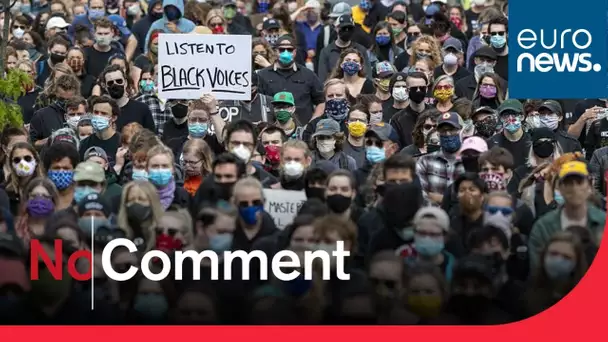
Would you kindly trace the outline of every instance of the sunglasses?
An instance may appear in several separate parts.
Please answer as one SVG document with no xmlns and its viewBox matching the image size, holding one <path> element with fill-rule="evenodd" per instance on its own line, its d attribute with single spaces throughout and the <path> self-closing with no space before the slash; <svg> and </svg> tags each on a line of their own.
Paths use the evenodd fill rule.
<svg viewBox="0 0 608 342">
<path fill-rule="evenodd" d="M 490 32 L 490 35 L 492 36 L 501 35 L 499 36 L 503 36 L 507 33 L 504 31 L 500 31 L 498 32 Z"/>
<path fill-rule="evenodd" d="M 124 85 L 124 79 L 117 79 L 115 80 L 111 80 L 106 82 L 106 85 L 109 87 L 113 86 L 114 84 L 119 85 Z"/>
<path fill-rule="evenodd" d="M 14 25 L 13 28 L 16 29 L 21 29 L 25 30 L 26 28 L 26 26 L 16 25 Z"/>
<path fill-rule="evenodd" d="M 365 142 L 366 146 L 368 147 L 375 146 L 379 148 L 383 148 L 383 142 L 378 140 L 372 139 L 367 139 Z"/>
<path fill-rule="evenodd" d="M 294 49 L 292 48 L 278 48 L 277 51 L 278 49 L 279 53 L 286 52 L 284 51 L 290 52 L 290 53 L 294 51 Z"/>
<path fill-rule="evenodd" d="M 246 208 L 250 206 L 261 206 L 263 205 L 263 201 L 261 199 L 257 199 L 250 202 L 244 201 L 239 202 L 238 205 L 239 208 Z"/>
<path fill-rule="evenodd" d="M 421 32 L 412 32 L 407 34 L 409 35 L 407 36 L 413 37 L 417 37 L 421 35 Z"/>
<path fill-rule="evenodd" d="M 515 211 L 510 207 L 491 206 L 487 206 L 486 209 L 487 212 L 491 214 L 496 214 L 500 212 L 501 213 L 506 216 L 510 215 Z"/>
<path fill-rule="evenodd" d="M 27 155 L 23 157 L 14 157 L 12 160 L 14 164 L 18 164 L 23 160 L 24 160 L 29 163 L 30 161 L 31 163 L 33 159 L 34 160 L 33 156 L 29 155 Z"/>
</svg>

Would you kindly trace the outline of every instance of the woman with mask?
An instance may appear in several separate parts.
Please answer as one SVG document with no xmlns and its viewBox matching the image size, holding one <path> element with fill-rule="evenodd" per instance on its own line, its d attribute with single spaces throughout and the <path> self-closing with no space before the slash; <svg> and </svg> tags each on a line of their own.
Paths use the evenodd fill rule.
<svg viewBox="0 0 608 342">
<path fill-rule="evenodd" d="M 489 107 L 496 110 L 505 99 L 505 90 L 502 88 L 500 79 L 498 75 L 494 73 L 485 73 L 480 77 L 472 99 L 473 106 L 474 108 L 485 107 Z"/>
<path fill-rule="evenodd" d="M 465 12 L 462 6 L 454 5 L 449 10 L 449 18 L 451 22 L 455 25 L 457 29 L 464 33 L 469 40 L 473 33 L 471 28 L 468 26 L 466 17 L 465 16 Z"/>
<path fill-rule="evenodd" d="M 344 133 L 340 132 L 340 128 L 337 122 L 332 119 L 324 119 L 319 121 L 316 127 L 316 131 L 312 136 L 311 142 L 312 146 L 311 149 L 313 153 L 313 164 L 326 160 L 331 162 L 339 168 L 354 172 L 357 168 L 355 159 L 342 151 L 342 147 L 344 140 Z"/>
<path fill-rule="evenodd" d="M 369 114 L 369 125 L 374 125 L 378 123 L 383 121 L 382 102 L 376 95 L 370 94 L 360 94 L 357 98 L 357 104 L 363 107 L 363 112 Z"/>
<path fill-rule="evenodd" d="M 406 309 L 421 318 L 418 324 L 426 325 L 427 324 L 433 324 L 442 314 L 449 299 L 449 295 L 447 287 L 447 283 L 441 271 L 436 266 L 427 264 L 419 264 L 407 269 L 407 276 L 404 283 L 404 290 L 405 294 L 404 299 Z"/>
<path fill-rule="evenodd" d="M 436 79 L 433 85 L 432 90 L 433 96 L 436 100 L 435 107 L 442 113 L 446 113 L 451 111 L 453 107 L 454 89 L 454 81 L 452 77 L 447 75 L 442 75 Z"/>
<path fill-rule="evenodd" d="M 407 27 L 407 37 L 404 46 L 405 50 L 395 59 L 395 66 L 398 70 L 402 71 L 408 67 L 410 59 L 413 54 L 413 50 L 412 47 L 414 43 L 422 34 L 420 26 L 416 24 L 414 24 Z"/>
<path fill-rule="evenodd" d="M 21 197 L 22 198 L 19 219 L 15 227 L 18 237 L 21 238 L 25 246 L 28 246 L 31 239 L 44 234 L 45 230 L 45 225 L 49 217 L 55 212 L 58 199 L 58 195 L 55 185 L 45 177 L 39 177 L 31 180 L 23 190 Z"/>
<path fill-rule="evenodd" d="M 266 40 L 262 38 L 254 38 L 252 41 L 252 58 L 253 66 L 252 70 L 257 70 L 265 68 L 270 66 L 274 64 L 276 60 L 276 55 L 274 51 Z"/>
<path fill-rule="evenodd" d="M 200 139 L 189 139 L 184 145 L 181 160 L 185 173 L 184 189 L 193 197 L 205 177 L 212 173 L 212 162 L 214 159 L 214 155 L 210 148 L 204 140 Z"/>
<path fill-rule="evenodd" d="M 372 81 L 366 78 L 365 71 L 363 67 L 364 63 L 364 56 L 356 49 L 350 48 L 342 51 L 338 60 L 338 64 L 334 70 L 330 78 L 343 80 L 348 90 L 349 96 L 349 100 L 352 104 L 359 94 L 370 94 L 374 93 L 374 86 Z"/>
<path fill-rule="evenodd" d="M 149 49 L 145 54 L 141 54 L 135 58 L 132 65 L 130 77 L 133 82 L 138 86 L 140 85 L 137 82 L 140 80 L 142 70 L 149 68 L 148 70 L 153 70 L 154 66 L 156 66 L 158 62 L 158 44 L 159 34 L 163 32 L 162 30 L 155 30 L 150 33 Z"/>
<path fill-rule="evenodd" d="M 213 34 L 230 34 L 228 31 L 228 26 L 221 10 L 217 9 L 213 9 L 208 12 L 205 22 L 207 27 L 211 29 Z"/>
<path fill-rule="evenodd" d="M 189 208 L 190 196 L 186 190 L 180 186 L 176 185 L 174 162 L 174 154 L 169 148 L 161 144 L 150 149 L 147 154 L 147 167 L 148 179 L 156 188 L 160 199 L 161 207 L 165 210 L 172 208 Z"/>
<path fill-rule="evenodd" d="M 441 113 L 434 109 L 423 111 L 418 117 L 412 133 L 413 144 L 403 148 L 400 153 L 414 157 L 429 153 L 435 152 L 439 147 L 439 145 L 433 145 L 430 149 L 426 142 L 430 133 L 436 129 L 437 123 L 437 118 Z"/>
<path fill-rule="evenodd" d="M 23 191 L 32 178 L 43 177 L 43 173 L 40 159 L 38 154 L 32 145 L 26 142 L 19 142 L 13 146 L 8 156 L 7 161 L 11 166 L 11 171 L 4 186 L 10 202 L 10 211 L 16 217 L 19 213 L 19 206 L 22 197 L 25 193 Z"/>
<path fill-rule="evenodd" d="M 421 35 L 412 45 L 412 51 L 409 62 L 409 67 L 415 66 L 416 62 L 420 60 L 429 59 L 432 61 L 433 67 L 429 70 L 434 70 L 435 67 L 442 64 L 441 52 L 439 46 L 437 42 L 433 37 L 426 35 Z"/>
<path fill-rule="evenodd" d="M 9 156 L 13 148 L 16 144 L 21 142 L 26 143 L 29 141 L 29 136 L 28 138 L 27 132 L 20 128 L 10 127 L 12 126 L 8 125 L 2 130 L 0 137 L 1 152 L 0 153 L 0 160 L 2 164 L 2 168 L 0 170 L 0 182 L 5 183 L 12 172 L 11 168 L 11 164 L 9 160 Z"/>
<path fill-rule="evenodd" d="M 134 242 L 140 251 L 146 250 L 148 244 L 153 245 L 152 227 L 156 226 L 162 216 L 164 210 L 160 203 L 158 192 L 150 182 L 142 180 L 138 180 L 127 183 L 123 188 L 118 213 L 117 222 L 120 229 L 124 231 L 126 237 Z"/>
<path fill-rule="evenodd" d="M 383 61 L 387 61 L 394 65 L 397 56 L 403 52 L 403 49 L 396 45 L 392 34 L 391 33 L 391 25 L 387 22 L 383 21 L 377 23 L 373 31 L 373 37 L 375 37 L 375 41 L 370 50 L 368 50 L 368 57 L 373 68 L 376 63 Z"/>
<path fill-rule="evenodd" d="M 81 95 L 85 98 L 89 98 L 92 92 L 92 89 L 95 83 L 95 78 L 91 75 L 86 72 L 86 68 L 85 64 L 84 53 L 82 49 L 77 47 L 71 47 L 68 51 L 66 62 L 70 67 L 74 73 L 81 83 L 81 89 L 80 87 Z"/>
<path fill-rule="evenodd" d="M 353 222 L 357 222 L 361 212 L 358 207 L 354 204 L 354 200 L 357 194 L 356 188 L 357 189 L 355 180 L 351 172 L 344 170 L 338 170 L 331 173 L 327 178 L 325 198 L 327 207 L 331 213 L 338 215 L 345 219 L 349 219 Z"/>
<path fill-rule="evenodd" d="M 563 299 L 579 282 L 587 271 L 589 265 L 586 259 L 583 246 L 578 237 L 570 232 L 559 232 L 553 236 L 541 254 L 540 259 L 542 263 L 538 269 L 533 271 L 535 274 L 532 280 L 532 284 L 525 296 L 528 310 L 527 317 L 531 317 L 544 311 Z"/>
</svg>

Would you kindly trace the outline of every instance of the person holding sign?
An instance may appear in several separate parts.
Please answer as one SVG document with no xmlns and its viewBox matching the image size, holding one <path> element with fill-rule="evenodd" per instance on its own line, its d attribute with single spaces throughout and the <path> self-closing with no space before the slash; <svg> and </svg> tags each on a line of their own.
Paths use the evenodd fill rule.
<svg viewBox="0 0 608 342">
<path fill-rule="evenodd" d="M 163 10 L 164 14 L 162 18 L 155 21 L 151 26 L 146 36 L 144 52 L 147 52 L 150 39 L 150 33 L 156 30 L 161 30 L 165 33 L 188 33 L 194 31 L 196 25 L 191 21 L 184 17 L 184 0 L 163 0 Z"/>
<path fill-rule="evenodd" d="M 283 130 L 290 139 L 299 139 L 301 135 L 301 125 L 297 118 L 294 115 L 296 108 L 293 94 L 289 92 L 280 92 L 275 94 L 272 104 L 276 119 L 276 125 Z"/>
</svg>

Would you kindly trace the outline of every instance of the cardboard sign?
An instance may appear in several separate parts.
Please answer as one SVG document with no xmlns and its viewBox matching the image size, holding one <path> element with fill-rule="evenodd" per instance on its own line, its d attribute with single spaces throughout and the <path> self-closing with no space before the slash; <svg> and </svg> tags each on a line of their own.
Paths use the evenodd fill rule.
<svg viewBox="0 0 608 342">
<path fill-rule="evenodd" d="M 278 229 L 283 229 L 292 222 L 303 204 L 307 199 L 304 191 L 298 191 L 278 189 L 264 189 L 265 203 L 264 209 L 272 216 Z"/>
<path fill-rule="evenodd" d="M 203 93 L 212 93 L 219 100 L 242 100 L 249 101 L 251 97 L 251 35 L 210 35 L 188 34 L 159 34 L 157 83 L 159 97 L 165 99 L 199 99 Z"/>
</svg>

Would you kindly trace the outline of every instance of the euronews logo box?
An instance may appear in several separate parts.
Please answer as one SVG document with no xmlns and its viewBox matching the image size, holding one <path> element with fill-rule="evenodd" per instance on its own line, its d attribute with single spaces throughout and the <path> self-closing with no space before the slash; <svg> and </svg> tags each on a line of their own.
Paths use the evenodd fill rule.
<svg viewBox="0 0 608 342">
<path fill-rule="evenodd" d="M 573 2 L 567 3 L 550 0 L 535 0 L 534 2 L 516 1 L 510 4 L 509 23 L 509 96 L 513 98 L 547 98 L 560 99 L 583 98 L 608 98 L 608 0 L 593 2 L 593 10 L 589 5 Z"/>
</svg>

